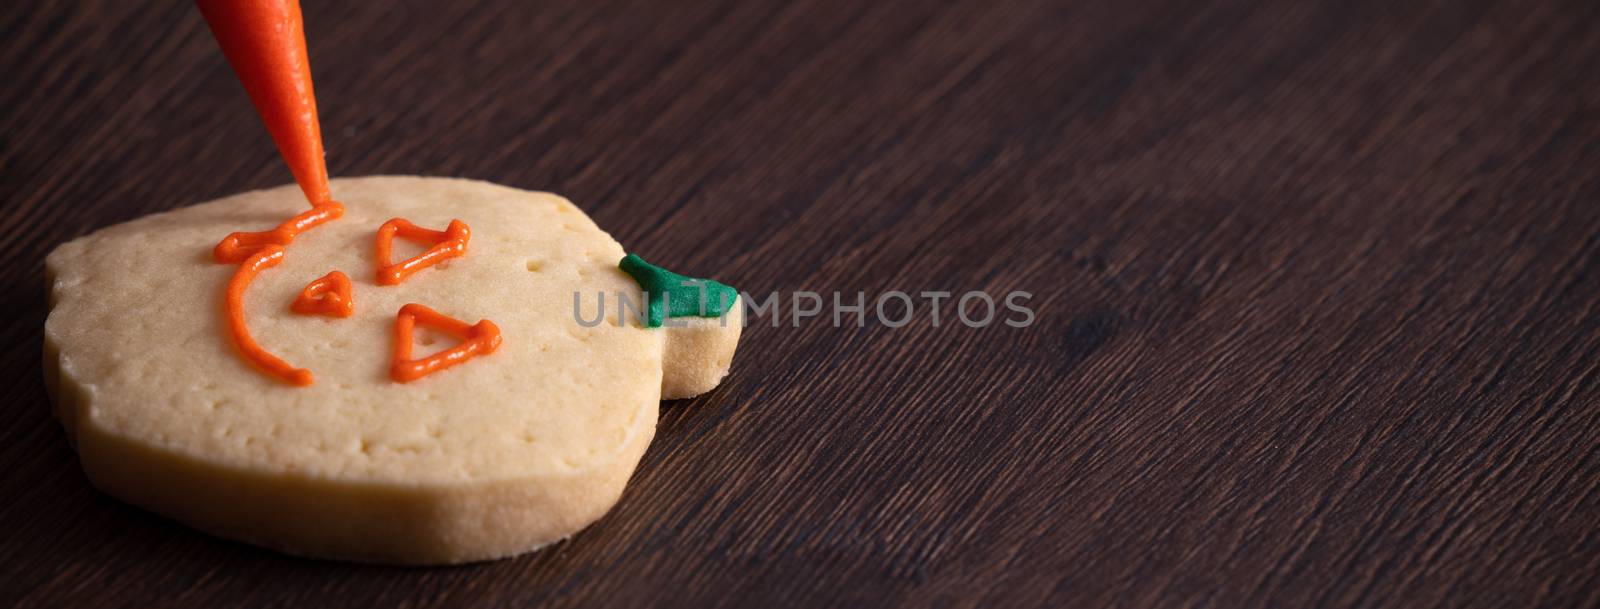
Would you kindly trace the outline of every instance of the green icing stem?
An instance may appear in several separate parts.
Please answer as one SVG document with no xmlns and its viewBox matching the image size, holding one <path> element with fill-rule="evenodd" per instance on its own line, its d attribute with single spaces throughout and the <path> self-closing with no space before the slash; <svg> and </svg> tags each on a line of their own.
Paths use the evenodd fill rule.
<svg viewBox="0 0 1600 609">
<path fill-rule="evenodd" d="M 630 275 L 647 294 L 647 327 L 660 328 L 668 317 L 696 317 L 717 318 L 730 310 L 738 295 L 734 288 L 713 280 L 692 278 L 672 272 L 649 263 L 631 252 L 618 263 L 619 268 Z"/>
</svg>

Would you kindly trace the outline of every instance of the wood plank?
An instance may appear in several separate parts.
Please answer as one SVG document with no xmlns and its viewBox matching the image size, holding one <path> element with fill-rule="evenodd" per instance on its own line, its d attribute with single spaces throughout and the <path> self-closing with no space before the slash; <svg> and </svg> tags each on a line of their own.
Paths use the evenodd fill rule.
<svg viewBox="0 0 1600 609">
<path fill-rule="evenodd" d="M 1029 328 L 965 328 L 948 302 L 936 328 L 922 299 L 913 324 L 833 327 L 830 319 L 750 327 L 729 382 L 706 397 L 664 405 L 657 437 L 616 510 L 579 536 L 528 557 L 451 569 L 404 569 L 305 561 L 207 537 L 113 501 L 89 487 L 50 412 L 40 379 L 44 255 L 60 242 L 127 219 L 290 180 L 192 6 L 102 1 L 16 4 L 0 11 L 0 54 L 10 85 L 0 91 L 0 305 L 0 380 L 9 421 L 0 428 L 1 597 L 23 606 L 181 607 L 448 606 L 692 607 L 1321 606 L 1469 607 L 1597 606 L 1600 593 L 1600 2 L 1167 1 L 627 2 L 307 2 L 307 26 L 332 173 L 460 175 L 566 194 L 629 247 L 678 270 L 725 280 L 750 292 L 1027 291 L 1037 319 Z"/>
</svg>

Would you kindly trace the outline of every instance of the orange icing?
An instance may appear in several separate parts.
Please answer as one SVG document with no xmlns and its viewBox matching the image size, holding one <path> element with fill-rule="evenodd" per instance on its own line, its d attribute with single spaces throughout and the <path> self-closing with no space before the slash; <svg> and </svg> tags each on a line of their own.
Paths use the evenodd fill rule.
<svg viewBox="0 0 1600 609">
<path fill-rule="evenodd" d="M 300 233 L 327 222 L 337 219 L 343 215 L 344 206 L 332 200 L 323 203 L 313 204 L 312 209 L 295 216 L 268 231 L 244 232 L 235 232 L 226 236 L 213 250 L 213 256 L 220 263 L 232 264 L 241 262 L 261 248 L 272 245 L 287 247 Z"/>
<path fill-rule="evenodd" d="M 498 327 L 488 320 L 481 320 L 473 326 L 449 317 L 423 305 L 413 303 L 404 305 L 400 310 L 396 319 L 393 358 L 391 363 L 390 376 L 394 381 L 403 383 L 415 380 L 434 372 L 456 365 L 476 356 L 492 353 L 501 344 L 501 337 Z M 444 332 L 462 340 L 460 344 L 421 359 L 412 359 L 413 328 L 418 324 Z"/>
<path fill-rule="evenodd" d="M 445 231 L 439 231 L 421 228 L 404 219 L 394 218 L 383 224 L 378 231 L 376 241 L 376 255 L 379 267 L 377 271 L 376 280 L 379 285 L 396 285 L 412 274 L 448 259 L 463 256 L 466 252 L 471 229 L 461 220 L 452 220 Z M 413 242 L 432 244 L 424 252 L 398 263 L 392 263 L 392 252 L 393 240 L 397 236 Z"/>
<path fill-rule="evenodd" d="M 241 355 L 261 371 L 294 385 L 305 386 L 312 384 L 313 379 L 310 370 L 295 367 L 261 348 L 252 337 L 246 324 L 243 303 L 245 294 L 251 282 L 260 271 L 278 265 L 284 257 L 284 248 L 277 245 L 268 245 L 258 250 L 237 267 L 227 286 L 225 297 L 226 322 L 233 341 Z"/>
<path fill-rule="evenodd" d="M 491 353 L 500 345 L 501 337 L 498 327 L 486 319 L 473 325 L 451 318 L 420 304 L 403 305 L 396 318 L 394 350 L 390 373 L 391 378 L 397 382 L 409 382 L 463 362 L 475 356 Z M 377 283 L 381 285 L 397 285 L 412 274 L 446 260 L 465 255 L 471 229 L 461 220 L 452 220 L 444 231 L 424 229 L 402 218 L 393 218 L 381 226 L 376 236 Z M 411 359 L 414 327 L 418 324 L 436 329 L 462 340 L 457 346 L 420 359 Z M 432 245 L 424 252 L 398 263 L 392 262 L 393 241 L 396 237 Z"/>
<path fill-rule="evenodd" d="M 325 315 L 331 317 L 350 317 L 354 311 L 351 283 L 347 276 L 339 271 L 333 271 L 307 285 L 296 300 L 291 305 L 291 310 L 297 313 L 312 315 Z"/>
</svg>

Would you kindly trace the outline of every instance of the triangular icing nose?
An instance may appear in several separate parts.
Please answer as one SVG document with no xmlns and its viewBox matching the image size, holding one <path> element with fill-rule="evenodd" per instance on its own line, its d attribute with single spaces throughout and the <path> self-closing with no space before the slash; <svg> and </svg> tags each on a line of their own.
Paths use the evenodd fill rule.
<svg viewBox="0 0 1600 609">
<path fill-rule="evenodd" d="M 379 267 L 376 276 L 376 282 L 380 285 L 397 285 L 411 274 L 448 259 L 465 255 L 471 230 L 461 220 L 452 220 L 444 232 L 421 228 L 402 218 L 394 218 L 383 224 L 378 231 L 376 239 L 376 256 Z M 398 263 L 392 262 L 393 239 L 398 236 L 409 241 L 431 245 L 428 249 L 421 253 Z"/>
<path fill-rule="evenodd" d="M 498 327 L 488 320 L 480 320 L 477 324 L 471 325 L 440 313 L 423 305 L 412 303 L 401 307 L 396 319 L 394 349 L 390 373 L 393 380 L 399 382 L 408 382 L 466 361 L 476 356 L 492 353 L 500 345 L 501 337 Z M 459 338 L 462 342 L 454 347 L 440 351 L 424 358 L 412 359 L 413 337 L 414 327 L 419 324 Z"/>
<path fill-rule="evenodd" d="M 297 313 L 312 315 L 323 315 L 331 317 L 350 317 L 354 311 L 351 282 L 347 276 L 339 271 L 334 271 L 308 284 L 291 306 L 291 310 Z"/>
</svg>

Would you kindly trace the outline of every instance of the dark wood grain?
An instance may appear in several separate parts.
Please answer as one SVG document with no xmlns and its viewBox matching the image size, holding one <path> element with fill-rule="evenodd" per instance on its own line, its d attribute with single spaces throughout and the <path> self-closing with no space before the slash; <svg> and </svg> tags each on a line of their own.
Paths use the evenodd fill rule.
<svg viewBox="0 0 1600 609">
<path fill-rule="evenodd" d="M 682 1 L 306 2 L 308 31 L 332 173 L 458 175 L 567 194 L 630 249 L 691 273 L 715 276 L 750 291 L 1029 290 L 1038 319 L 1029 329 L 912 323 L 907 328 L 752 325 L 727 384 L 703 398 L 664 405 L 657 437 L 616 510 L 576 538 L 523 558 L 457 568 L 398 569 L 298 560 L 204 536 L 110 500 L 88 485 L 49 409 L 40 379 L 43 255 L 60 242 L 116 222 L 290 179 L 202 23 L 187 2 L 9 2 L 3 10 L 0 189 L 0 375 L 6 421 L 0 425 L 0 600 L 32 607 L 534 606 L 705 607 L 1298 606 L 1497 607 L 1600 606 L 1600 2 L 1170 0 L 821 2 Z"/>
</svg>

